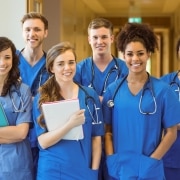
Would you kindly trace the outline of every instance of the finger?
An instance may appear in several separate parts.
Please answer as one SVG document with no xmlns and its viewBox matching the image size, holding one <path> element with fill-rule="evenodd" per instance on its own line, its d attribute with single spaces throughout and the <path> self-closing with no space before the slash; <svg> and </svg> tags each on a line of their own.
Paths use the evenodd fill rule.
<svg viewBox="0 0 180 180">
<path fill-rule="evenodd" d="M 86 109 L 82 109 L 80 110 L 79 110 L 77 114 L 79 115 L 84 114 L 85 110 Z"/>
</svg>

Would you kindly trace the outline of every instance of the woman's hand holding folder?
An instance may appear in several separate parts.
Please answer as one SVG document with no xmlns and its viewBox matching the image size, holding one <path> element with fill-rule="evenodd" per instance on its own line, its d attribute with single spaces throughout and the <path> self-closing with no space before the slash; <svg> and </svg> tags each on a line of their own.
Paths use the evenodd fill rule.
<svg viewBox="0 0 180 180">
<path fill-rule="evenodd" d="M 73 128 L 80 125 L 84 124 L 85 120 L 85 115 L 84 114 L 85 110 L 84 109 L 80 109 L 82 110 L 79 110 L 71 115 L 68 122 L 66 123 L 69 123 L 72 127 Z"/>
</svg>

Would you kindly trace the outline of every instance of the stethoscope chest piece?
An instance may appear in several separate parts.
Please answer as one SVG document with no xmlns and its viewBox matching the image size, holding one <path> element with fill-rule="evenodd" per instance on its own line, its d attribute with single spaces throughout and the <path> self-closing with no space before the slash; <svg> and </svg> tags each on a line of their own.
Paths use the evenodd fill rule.
<svg viewBox="0 0 180 180">
<path fill-rule="evenodd" d="M 107 106 L 111 108 L 114 107 L 114 101 L 113 100 L 109 100 L 107 103 Z"/>
</svg>

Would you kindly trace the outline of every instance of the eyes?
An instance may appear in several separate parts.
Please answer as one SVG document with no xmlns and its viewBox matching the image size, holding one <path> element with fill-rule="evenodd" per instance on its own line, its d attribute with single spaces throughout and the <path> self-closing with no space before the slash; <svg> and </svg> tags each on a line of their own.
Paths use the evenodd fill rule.
<svg viewBox="0 0 180 180">
<path fill-rule="evenodd" d="M 8 55 L 4 55 L 6 56 L 0 56 L 0 59 L 7 60 L 13 59 L 12 58 L 12 56 Z"/>
<path fill-rule="evenodd" d="M 69 66 L 74 66 L 76 63 L 76 61 L 74 60 L 69 60 L 68 62 L 62 61 L 61 61 L 56 64 L 60 67 L 64 67 L 67 63 Z"/>
<path fill-rule="evenodd" d="M 11 59 L 12 57 L 8 55 L 6 55 L 4 59 L 7 60 Z"/>
<path fill-rule="evenodd" d="M 93 36 L 92 39 L 94 40 L 98 40 L 100 37 L 101 40 L 105 40 L 109 38 L 107 35 L 103 35 L 103 36 L 98 37 L 100 36 Z"/>
<path fill-rule="evenodd" d="M 131 52 L 127 52 L 124 54 L 128 57 L 133 57 L 135 55 L 139 57 L 140 57 L 144 56 L 145 52 L 139 52 L 135 53 Z"/>
<path fill-rule="evenodd" d="M 39 32 L 43 30 L 38 27 L 34 27 L 36 28 L 25 28 L 24 32 L 25 31 L 27 33 L 31 31 L 32 30 L 35 32 Z"/>
</svg>

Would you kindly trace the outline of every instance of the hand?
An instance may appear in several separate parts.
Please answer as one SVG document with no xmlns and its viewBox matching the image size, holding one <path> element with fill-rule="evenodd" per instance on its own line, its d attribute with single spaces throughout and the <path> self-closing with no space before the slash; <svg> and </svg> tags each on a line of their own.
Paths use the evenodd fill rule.
<svg viewBox="0 0 180 180">
<path fill-rule="evenodd" d="M 72 127 L 72 128 L 76 126 L 78 126 L 84 124 L 85 120 L 85 115 L 84 114 L 85 110 L 84 109 L 80 109 L 82 110 L 79 110 L 70 116 L 68 123 L 70 123 Z"/>
</svg>

